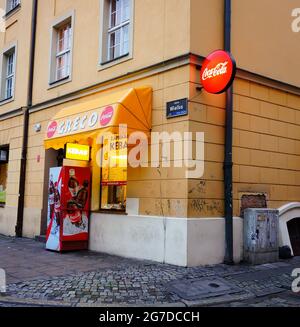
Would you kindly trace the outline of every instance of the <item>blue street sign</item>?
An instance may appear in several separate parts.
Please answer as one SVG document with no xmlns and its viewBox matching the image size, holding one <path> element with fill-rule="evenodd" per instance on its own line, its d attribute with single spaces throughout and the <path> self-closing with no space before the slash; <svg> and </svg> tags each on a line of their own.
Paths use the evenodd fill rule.
<svg viewBox="0 0 300 327">
<path fill-rule="evenodd" d="M 188 99 L 186 98 L 184 99 L 183 99 L 172 101 L 167 103 L 167 118 L 171 118 L 188 115 Z"/>
</svg>

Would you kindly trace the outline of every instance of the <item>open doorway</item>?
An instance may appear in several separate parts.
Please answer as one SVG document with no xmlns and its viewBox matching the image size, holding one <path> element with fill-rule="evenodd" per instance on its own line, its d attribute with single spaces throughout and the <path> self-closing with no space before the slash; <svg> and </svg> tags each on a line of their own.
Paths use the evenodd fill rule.
<svg viewBox="0 0 300 327">
<path fill-rule="evenodd" d="M 293 250 L 294 256 L 300 256 L 300 216 L 299 218 L 295 218 L 287 222 L 287 225 L 290 239 Z"/>
<path fill-rule="evenodd" d="M 41 235 L 46 235 L 47 227 L 47 222 L 48 202 L 48 196 L 49 174 L 49 169 L 52 167 L 60 167 L 63 165 L 64 155 L 64 150 L 62 149 L 57 150 L 51 149 L 47 149 L 45 155 L 44 180 L 45 181 L 43 191 L 43 207 L 41 221 Z"/>
</svg>

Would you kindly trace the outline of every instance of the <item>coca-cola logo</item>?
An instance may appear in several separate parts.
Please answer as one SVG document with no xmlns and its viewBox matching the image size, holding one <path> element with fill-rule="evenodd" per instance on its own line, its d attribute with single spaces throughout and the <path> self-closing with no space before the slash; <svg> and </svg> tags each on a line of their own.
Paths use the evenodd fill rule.
<svg viewBox="0 0 300 327">
<path fill-rule="evenodd" d="M 52 138 L 56 132 L 57 128 L 58 125 L 56 121 L 51 122 L 48 126 L 47 132 L 47 136 L 48 138 Z"/>
<path fill-rule="evenodd" d="M 236 64 L 233 58 L 229 53 L 222 50 L 217 50 L 212 53 L 204 60 L 201 71 L 201 79 L 202 85 L 205 90 L 210 93 L 217 94 L 224 92 L 229 88 L 232 83 L 235 76 L 236 70 Z"/>
<path fill-rule="evenodd" d="M 217 64 L 214 68 L 210 69 L 206 68 L 203 73 L 202 76 L 202 80 L 204 80 L 208 79 L 213 78 L 219 75 L 223 75 L 227 73 L 227 66 L 228 62 L 226 61 L 227 62 Z"/>
<path fill-rule="evenodd" d="M 106 107 L 102 113 L 100 117 L 100 125 L 103 126 L 107 126 L 110 122 L 112 119 L 114 112 L 114 110 L 112 106 L 108 106 L 110 107 Z"/>
</svg>

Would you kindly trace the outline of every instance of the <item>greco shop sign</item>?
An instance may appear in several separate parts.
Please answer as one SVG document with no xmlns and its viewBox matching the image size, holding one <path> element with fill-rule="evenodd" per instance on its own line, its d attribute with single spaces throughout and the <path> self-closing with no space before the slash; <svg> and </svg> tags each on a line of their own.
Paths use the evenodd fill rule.
<svg viewBox="0 0 300 327">
<path fill-rule="evenodd" d="M 52 121 L 48 124 L 47 133 L 47 138 L 60 137 L 72 134 L 79 133 L 90 130 L 107 127 L 111 122 L 114 115 L 114 110 L 113 106 L 108 106 L 100 111 L 86 112 L 79 116 L 74 116 L 64 119 L 57 121 Z"/>
<path fill-rule="evenodd" d="M 234 59 L 231 54 L 222 50 L 218 50 L 213 52 L 204 60 L 200 74 L 200 77 L 203 88 L 208 92 L 214 94 L 219 94 L 225 92 L 231 85 L 235 77 L 236 71 L 236 63 Z"/>
</svg>

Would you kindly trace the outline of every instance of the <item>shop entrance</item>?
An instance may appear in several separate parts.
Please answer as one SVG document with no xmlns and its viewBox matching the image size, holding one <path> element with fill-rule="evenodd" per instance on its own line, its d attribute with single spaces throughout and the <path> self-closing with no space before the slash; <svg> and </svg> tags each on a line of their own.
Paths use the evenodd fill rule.
<svg viewBox="0 0 300 327">
<path fill-rule="evenodd" d="M 290 239 L 293 250 L 294 256 L 300 256 L 300 218 L 297 218 L 293 219 L 287 223 Z"/>
<path fill-rule="evenodd" d="M 53 149 L 47 149 L 45 153 L 45 180 L 43 193 L 44 195 L 43 202 L 43 206 L 41 224 L 41 235 L 46 235 L 47 227 L 47 221 L 48 201 L 48 194 L 49 176 L 48 172 L 49 172 L 50 167 L 60 167 L 63 165 L 64 155 L 64 150 L 62 149 L 55 150 Z"/>
</svg>

